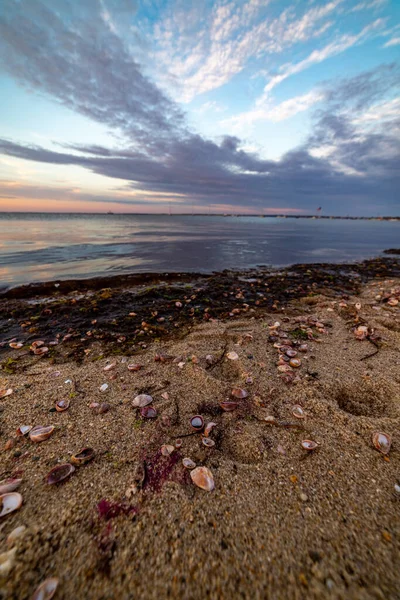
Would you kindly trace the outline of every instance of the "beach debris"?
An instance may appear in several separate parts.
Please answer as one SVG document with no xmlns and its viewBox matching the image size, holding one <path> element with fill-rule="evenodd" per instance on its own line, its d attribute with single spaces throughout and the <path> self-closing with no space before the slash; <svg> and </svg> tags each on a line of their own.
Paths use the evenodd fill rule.
<svg viewBox="0 0 400 600">
<path fill-rule="evenodd" d="M 182 459 L 182 463 L 184 467 L 188 469 L 192 469 L 196 468 L 196 463 L 191 459 L 187 457 Z"/>
<path fill-rule="evenodd" d="M 141 365 L 134 363 L 130 363 L 132 364 L 128 364 L 127 367 L 129 371 L 140 371 L 138 370 L 142 369 L 142 365 Z"/>
<path fill-rule="evenodd" d="M 246 398 L 248 396 L 248 392 L 244 389 L 240 388 L 233 388 L 231 392 L 231 396 L 235 398 L 242 399 Z"/>
<path fill-rule="evenodd" d="M 109 364 L 104 367 L 103 371 L 108 372 L 112 370 L 116 367 L 116 362 L 114 362 Z"/>
<path fill-rule="evenodd" d="M 36 355 L 40 356 L 48 353 L 49 352 L 49 348 L 45 346 L 40 346 L 42 347 L 38 347 L 34 349 L 33 348 L 33 353 Z"/>
<path fill-rule="evenodd" d="M 102 392 L 106 392 L 109 387 L 110 386 L 106 383 L 105 383 L 101 385 L 99 389 Z"/>
<path fill-rule="evenodd" d="M 237 409 L 239 405 L 239 402 L 231 400 L 225 400 L 220 402 L 220 406 L 223 411 L 227 412 L 231 412 Z"/>
<path fill-rule="evenodd" d="M 215 446 L 215 442 L 211 439 L 207 437 L 203 437 L 202 440 L 203 445 L 209 448 L 213 447 Z"/>
<path fill-rule="evenodd" d="M 33 427 L 29 433 L 30 440 L 36 443 L 44 441 L 50 437 L 53 432 L 55 428 L 54 426 L 44 426 L 41 425 Z"/>
<path fill-rule="evenodd" d="M 14 565 L 15 560 L 15 556 L 17 549 L 15 548 L 0 554 L 0 579 L 6 579 Z"/>
<path fill-rule="evenodd" d="M 15 542 L 24 535 L 27 530 L 27 527 L 23 525 L 17 527 L 11 531 L 7 538 L 7 544 L 9 547 L 14 545 Z"/>
<path fill-rule="evenodd" d="M 45 479 L 47 484 L 50 485 L 58 484 L 66 479 L 75 471 L 75 467 L 69 463 L 65 463 L 67 464 L 58 465 L 51 469 L 47 475 Z"/>
<path fill-rule="evenodd" d="M 373 444 L 378 451 L 385 455 L 389 453 L 391 445 L 391 436 L 385 433 L 381 432 L 374 432 L 372 436 L 372 440 Z"/>
<path fill-rule="evenodd" d="M 175 448 L 177 449 L 181 448 L 183 444 L 183 440 L 180 438 L 179 438 L 175 440 Z"/>
<path fill-rule="evenodd" d="M 144 406 L 146 407 L 141 407 L 140 412 L 140 413 L 143 418 L 147 418 L 152 419 L 157 417 L 157 412 L 155 408 L 151 406 Z"/>
<path fill-rule="evenodd" d="M 31 343 L 30 348 L 32 350 L 34 350 L 45 345 L 45 342 L 42 340 L 37 340 Z"/>
<path fill-rule="evenodd" d="M 21 342 L 12 342 L 8 345 L 13 349 L 19 349 L 23 347 L 23 343 Z"/>
<path fill-rule="evenodd" d="M 10 492 L 12 493 L 7 493 L 0 495 L 0 517 L 5 516 L 12 512 L 19 509 L 21 507 L 23 499 L 20 493 L 14 492 Z"/>
<path fill-rule="evenodd" d="M 318 446 L 317 442 L 310 440 L 303 440 L 301 443 L 302 447 L 306 450 L 308 451 L 312 451 L 316 449 Z"/>
<path fill-rule="evenodd" d="M 35 591 L 30 600 L 51 600 L 55 593 L 58 586 L 59 580 L 56 578 L 48 578 L 40 584 L 38 588 Z"/>
<path fill-rule="evenodd" d="M 211 471 L 207 467 L 201 466 L 193 469 L 190 473 L 191 478 L 194 484 L 198 487 L 206 491 L 210 491 L 214 490 L 215 486 L 214 479 Z"/>
<path fill-rule="evenodd" d="M 90 461 L 95 457 L 95 452 L 93 448 L 87 447 L 81 450 L 76 454 L 72 456 L 71 457 L 70 461 L 73 465 L 77 466 L 81 466 L 88 463 Z"/>
<path fill-rule="evenodd" d="M 204 427 L 204 421 L 203 417 L 199 415 L 194 415 L 196 416 L 191 417 L 190 422 L 191 427 L 196 431 L 202 431 Z"/>
<path fill-rule="evenodd" d="M 145 394 L 141 394 L 136 396 L 132 402 L 132 406 L 134 407 L 141 408 L 150 404 L 154 401 L 153 400 L 152 396 Z"/>
<path fill-rule="evenodd" d="M 305 418 L 305 414 L 304 411 L 300 405 L 296 405 L 292 407 L 292 413 L 294 417 L 302 419 Z"/>
<path fill-rule="evenodd" d="M 8 396 L 12 394 L 13 393 L 13 389 L 9 388 L 7 389 L 1 389 L 0 392 L 0 398 L 3 398 Z"/>
<path fill-rule="evenodd" d="M 355 309 L 358 311 L 360 311 L 362 307 L 362 306 L 360 302 L 356 302 L 358 303 L 355 303 Z"/>
<path fill-rule="evenodd" d="M 167 456 L 171 455 L 174 451 L 175 450 L 175 446 L 167 444 L 165 444 L 161 446 L 161 453 L 163 456 Z"/>
<path fill-rule="evenodd" d="M 213 428 L 217 426 L 217 424 L 213 422 L 209 422 L 205 427 L 203 432 L 203 436 L 208 437 L 213 429 Z"/>
<path fill-rule="evenodd" d="M 367 326 L 359 325 L 354 331 L 354 335 L 356 338 L 357 339 L 361 341 L 367 338 L 369 332 Z"/>
<path fill-rule="evenodd" d="M 289 364 L 291 367 L 298 368 L 301 366 L 301 360 L 297 358 L 291 358 L 289 362 Z"/>
<path fill-rule="evenodd" d="M 239 355 L 236 352 L 232 351 L 230 353 L 229 351 L 226 355 L 228 359 L 234 361 L 239 359 Z"/>
<path fill-rule="evenodd" d="M 178 367 L 181 369 L 183 369 L 186 363 L 184 362 L 186 361 L 182 361 L 178 363 Z"/>
<path fill-rule="evenodd" d="M 9 478 L 1 481 L 0 482 L 0 495 L 6 494 L 15 491 L 20 485 L 22 481 L 22 479 L 16 478 Z"/>
<path fill-rule="evenodd" d="M 57 412 L 62 412 L 66 411 L 69 407 L 70 406 L 70 402 L 67 398 L 67 400 L 61 400 L 57 401 L 55 407 Z"/>
</svg>

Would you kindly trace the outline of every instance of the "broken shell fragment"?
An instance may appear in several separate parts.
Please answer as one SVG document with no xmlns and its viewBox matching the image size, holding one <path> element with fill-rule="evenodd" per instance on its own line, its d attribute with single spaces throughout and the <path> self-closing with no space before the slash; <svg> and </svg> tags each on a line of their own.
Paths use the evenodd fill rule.
<svg viewBox="0 0 400 600">
<path fill-rule="evenodd" d="M 0 517 L 6 516 L 8 514 L 20 508 L 22 504 L 22 495 L 16 492 L 11 493 L 7 493 L 0 495 Z"/>
<path fill-rule="evenodd" d="M 204 426 L 204 421 L 203 417 L 199 415 L 195 415 L 190 419 L 190 423 L 193 429 L 197 431 L 202 431 Z"/>
<path fill-rule="evenodd" d="M 292 413 L 294 417 L 302 419 L 305 418 L 305 414 L 301 406 L 297 405 L 296 405 L 292 407 Z"/>
<path fill-rule="evenodd" d="M 302 447 L 306 450 L 308 451 L 312 451 L 316 449 L 318 446 L 318 445 L 315 441 L 309 440 L 303 440 L 301 443 Z"/>
<path fill-rule="evenodd" d="M 161 453 L 163 456 L 167 456 L 171 455 L 175 448 L 173 445 L 165 444 L 161 446 Z"/>
<path fill-rule="evenodd" d="M 8 346 L 14 349 L 19 349 L 23 347 L 23 343 L 19 342 L 11 342 Z"/>
<path fill-rule="evenodd" d="M 37 340 L 33 342 L 32 343 L 30 347 L 31 350 L 34 350 L 39 347 L 44 346 L 45 342 L 41 340 Z"/>
<path fill-rule="evenodd" d="M 71 456 L 70 460 L 72 464 L 77 466 L 81 466 L 87 463 L 93 459 L 95 455 L 95 452 L 93 448 L 88 447 L 83 449 L 75 455 Z"/>
<path fill-rule="evenodd" d="M 55 594 L 59 581 L 57 578 L 48 578 L 40 584 L 32 596 L 30 600 L 51 600 Z"/>
<path fill-rule="evenodd" d="M 142 367 L 143 366 L 138 364 L 132 363 L 130 364 L 128 364 L 127 367 L 129 371 L 139 371 Z"/>
<path fill-rule="evenodd" d="M 182 461 L 183 466 L 188 469 L 193 469 L 196 467 L 196 463 L 192 460 L 189 458 L 183 458 Z"/>
<path fill-rule="evenodd" d="M 217 424 L 213 422 L 209 422 L 204 429 L 203 435 L 206 437 L 208 437 L 214 427 L 216 427 Z"/>
<path fill-rule="evenodd" d="M 141 394 L 137 396 L 136 396 L 132 402 L 132 406 L 135 407 L 140 408 L 152 403 L 154 401 L 153 400 L 152 396 L 145 394 Z"/>
<path fill-rule="evenodd" d="M 105 392 L 109 387 L 110 386 L 106 383 L 105 383 L 101 385 L 99 389 L 101 392 Z"/>
<path fill-rule="evenodd" d="M 32 426 L 20 426 L 16 431 L 16 435 L 19 436 L 24 436 L 32 430 Z"/>
<path fill-rule="evenodd" d="M 49 348 L 44 346 L 43 346 L 33 349 L 33 353 L 36 355 L 43 355 L 49 352 Z"/>
<path fill-rule="evenodd" d="M 68 478 L 75 470 L 75 467 L 69 463 L 65 463 L 67 464 L 58 465 L 53 468 L 46 476 L 46 484 L 51 485 L 56 484 L 61 482 Z"/>
<path fill-rule="evenodd" d="M 213 447 L 215 446 L 215 442 L 211 439 L 207 437 L 203 437 L 202 440 L 203 445 L 209 448 Z"/>
<path fill-rule="evenodd" d="M 214 489 L 215 485 L 213 476 L 210 470 L 206 467 L 200 466 L 202 467 L 197 467 L 192 470 L 190 474 L 192 480 L 195 485 L 200 488 L 206 491 L 211 491 Z"/>
<path fill-rule="evenodd" d="M 12 530 L 8 536 L 7 537 L 7 544 L 9 547 L 14 545 L 14 544 L 17 540 L 23 536 L 27 529 L 26 526 L 21 525 Z"/>
<path fill-rule="evenodd" d="M 231 392 L 231 396 L 239 399 L 243 399 L 247 397 L 248 396 L 248 392 L 244 389 L 238 388 L 233 388 Z"/>
<path fill-rule="evenodd" d="M 354 330 L 354 334 L 356 338 L 356 339 L 361 340 L 367 339 L 366 338 L 368 334 L 368 327 L 360 325 Z"/>
<path fill-rule="evenodd" d="M 297 368 L 301 366 L 301 360 L 296 358 L 291 358 L 289 362 L 289 365 L 292 367 Z"/>
<path fill-rule="evenodd" d="M 388 454 L 390 450 L 391 444 L 391 436 L 385 433 L 381 432 L 374 432 L 372 438 L 373 444 L 377 450 L 383 454 Z"/>
<path fill-rule="evenodd" d="M 10 388 L 8 389 L 1 389 L 0 392 L 0 398 L 3 398 L 8 396 L 12 394 L 13 392 L 14 391 Z"/>
<path fill-rule="evenodd" d="M 116 367 L 116 362 L 112 362 L 114 363 L 109 364 L 104 367 L 103 371 L 107 372 L 110 371 Z"/>
<path fill-rule="evenodd" d="M 177 448 L 177 449 L 181 447 L 182 447 L 183 443 L 183 440 L 179 438 L 175 440 L 175 448 Z"/>
<path fill-rule="evenodd" d="M 14 491 L 18 488 L 22 481 L 22 479 L 12 478 L 11 478 L 0 481 L 0 495 L 10 493 Z"/>
<path fill-rule="evenodd" d="M 63 412 L 68 409 L 70 405 L 70 401 L 68 400 L 60 400 L 56 402 L 56 406 L 55 407 L 57 412 Z"/>
<path fill-rule="evenodd" d="M 140 409 L 140 413 L 143 418 L 147 418 L 152 419 L 157 417 L 157 412 L 155 408 L 151 406 L 145 406 Z"/>
<path fill-rule="evenodd" d="M 221 401 L 220 404 L 221 409 L 226 412 L 231 412 L 235 410 L 236 410 L 239 405 L 239 403 L 235 401 L 231 401 L 227 400 L 225 401 Z"/>
<path fill-rule="evenodd" d="M 228 352 L 227 355 L 226 355 L 229 360 L 237 360 L 239 359 L 239 355 L 236 352 L 232 351 L 230 352 Z"/>
<path fill-rule="evenodd" d="M 42 426 L 40 425 L 35 427 L 30 431 L 29 436 L 32 442 L 41 442 L 49 438 L 50 436 L 53 432 L 55 428 L 54 426 Z"/>
</svg>

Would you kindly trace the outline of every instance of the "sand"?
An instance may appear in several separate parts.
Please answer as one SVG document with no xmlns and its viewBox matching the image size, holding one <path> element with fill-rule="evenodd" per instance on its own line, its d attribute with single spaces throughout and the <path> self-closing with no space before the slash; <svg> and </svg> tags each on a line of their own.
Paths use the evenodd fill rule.
<svg viewBox="0 0 400 600">
<path fill-rule="evenodd" d="M 13 447 L 0 453 L 1 478 L 21 476 L 22 508 L 0 520 L 0 552 L 8 551 L 7 536 L 19 525 L 28 528 L 15 544 L 16 551 L 9 571 L 0 581 L 0 598 L 27 599 L 47 576 L 59 578 L 56 599 L 237 599 L 400 599 L 400 494 L 394 489 L 400 482 L 400 307 L 374 299 L 400 286 L 400 279 L 367 282 L 359 295 L 346 298 L 346 306 L 323 294 L 291 301 L 283 308 L 257 318 L 251 312 L 195 326 L 180 339 L 151 343 L 133 357 L 106 356 L 100 342 L 95 342 L 82 364 L 66 361 L 51 365 L 48 358 L 28 357 L 25 371 L 12 374 L 0 371 L 0 388 L 12 388 L 14 393 L 0 401 L 2 447 L 14 437 Z M 276 332 L 268 327 L 279 321 L 279 333 L 299 330 L 299 319 L 315 317 L 324 324 L 324 332 L 314 331 L 306 353 L 300 353 L 299 381 L 285 383 L 277 369 L 278 351 L 268 337 Z M 76 470 L 67 481 L 50 487 L 43 480 L 50 469 L 88 445 L 96 451 L 94 460 Z M 216 484 L 210 493 L 196 487 L 181 462 L 184 456 L 210 469 Z M 38 445 L 24 437 L 14 438 L 18 425 L 56 425 L 53 436 Z M 216 444 L 206 449 L 199 434 L 191 435 L 189 420 L 196 413 L 217 424 L 210 436 Z M 146 421 L 131 404 L 137 393 L 151 393 L 159 418 Z M 222 412 L 219 406 L 235 386 L 246 389 L 249 395 L 234 412 Z M 371 435 L 377 430 L 392 435 L 392 446 L 388 457 L 374 449 Z M 357 341 L 353 327 L 364 323 L 381 337 Z M 161 456 L 161 444 L 174 444 L 178 436 L 184 443 L 168 457 Z M 54 412 L 55 400 L 70 399 L 70 408 L 63 413 Z M 99 415 L 88 405 L 107 401 L 112 409 Z M 318 449 L 307 453 L 300 444 L 305 438 L 318 442 Z M 178 359 L 173 362 L 154 362 L 154 356 L 162 352 Z M 301 421 L 292 415 L 293 405 L 301 405 L 306 415 Z M 127 365 L 134 362 L 144 366 L 140 371 L 128 372 Z M 115 361 L 115 368 L 105 373 L 103 367 Z M 227 352 L 237 352 L 239 359 L 229 360 Z M 211 353 L 215 360 L 210 366 L 205 357 Z M 14 357 L 21 351 L 10 349 L 7 356 Z M 105 382 L 110 386 L 104 393 L 98 390 Z M 274 423 L 263 420 L 274 416 Z"/>
</svg>

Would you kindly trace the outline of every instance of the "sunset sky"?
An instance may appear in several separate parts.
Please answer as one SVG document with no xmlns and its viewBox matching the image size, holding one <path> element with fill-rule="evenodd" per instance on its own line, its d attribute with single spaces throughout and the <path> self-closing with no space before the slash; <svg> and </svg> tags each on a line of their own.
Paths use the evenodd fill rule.
<svg viewBox="0 0 400 600">
<path fill-rule="evenodd" d="M 269 0 L 1 0 L 0 11 L 0 211 L 105 212 L 167 212 L 170 206 L 173 212 L 313 213 L 320 205 L 326 215 L 400 215 L 400 2 L 393 0 L 299 0 L 295 1 Z"/>
</svg>

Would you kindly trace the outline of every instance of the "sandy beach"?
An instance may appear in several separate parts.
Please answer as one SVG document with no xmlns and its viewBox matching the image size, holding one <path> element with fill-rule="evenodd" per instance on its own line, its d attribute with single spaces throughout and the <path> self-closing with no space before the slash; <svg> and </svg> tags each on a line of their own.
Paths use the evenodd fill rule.
<svg viewBox="0 0 400 600">
<path fill-rule="evenodd" d="M 59 579 L 55 599 L 80 598 L 90 600 L 174 598 L 327 599 L 399 599 L 400 541 L 400 266 L 394 258 L 350 266 L 306 266 L 279 272 L 223 273 L 207 279 L 192 276 L 156 284 L 150 281 L 104 286 L 94 282 L 79 290 L 67 283 L 9 293 L 3 298 L 0 313 L 2 332 L 0 390 L 13 390 L 0 399 L 1 439 L 1 479 L 20 478 L 21 508 L 0 519 L 0 598 L 28 599 L 46 577 Z M 94 449 L 94 458 L 54 485 L 46 483 L 47 473 L 87 447 Z M 215 486 L 211 492 L 197 487 L 182 462 L 185 457 L 210 470 Z M 20 426 L 55 426 L 50 436 L 39 444 L 16 432 Z M 156 418 L 145 418 L 133 400 L 140 394 L 152 395 Z M 190 420 L 195 414 L 214 424 L 207 436 L 192 429 Z M 391 449 L 374 447 L 373 433 L 385 433 L 391 441 Z M 31 343 L 40 340 L 48 352 L 35 354 Z M 70 404 L 68 409 L 57 413 L 55 406 L 60 400 Z M 310 452 L 302 444 L 307 439 L 317 444 Z"/>
</svg>

